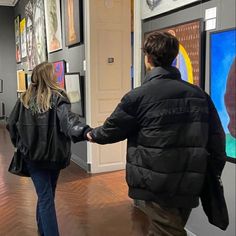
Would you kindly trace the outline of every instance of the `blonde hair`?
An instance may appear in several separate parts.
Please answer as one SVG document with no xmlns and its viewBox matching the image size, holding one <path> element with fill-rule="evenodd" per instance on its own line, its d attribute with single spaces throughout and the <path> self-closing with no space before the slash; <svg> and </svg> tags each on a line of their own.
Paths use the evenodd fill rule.
<svg viewBox="0 0 236 236">
<path fill-rule="evenodd" d="M 48 111 L 51 107 L 51 97 L 53 92 L 57 93 L 61 95 L 60 91 L 62 91 L 62 90 L 57 83 L 55 74 L 54 73 L 54 67 L 52 63 L 44 62 L 35 67 L 33 70 L 31 78 L 31 83 L 28 89 L 23 93 L 21 97 L 21 101 L 26 108 L 29 109 L 30 107 L 30 102 L 35 101 L 37 108 L 37 112 L 42 113 Z"/>
</svg>

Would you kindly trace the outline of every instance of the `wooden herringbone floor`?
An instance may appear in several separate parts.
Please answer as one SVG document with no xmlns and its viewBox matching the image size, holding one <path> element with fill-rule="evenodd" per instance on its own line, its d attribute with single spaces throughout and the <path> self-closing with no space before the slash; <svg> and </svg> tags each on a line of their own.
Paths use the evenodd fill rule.
<svg viewBox="0 0 236 236">
<path fill-rule="evenodd" d="M 124 171 L 94 175 L 90 175 L 86 173 L 72 162 L 67 169 L 62 171 L 60 176 L 57 190 L 56 201 L 57 212 L 61 236 L 141 236 L 146 234 L 147 228 L 147 220 L 143 213 L 133 206 L 132 200 L 127 197 L 127 187 L 125 181 Z M 35 215 L 36 195 L 30 178 L 22 178 L 9 174 L 7 170 L 13 153 L 13 149 L 7 132 L 4 126 L 0 124 L 0 236 L 32 236 L 37 235 L 35 219 Z"/>
</svg>

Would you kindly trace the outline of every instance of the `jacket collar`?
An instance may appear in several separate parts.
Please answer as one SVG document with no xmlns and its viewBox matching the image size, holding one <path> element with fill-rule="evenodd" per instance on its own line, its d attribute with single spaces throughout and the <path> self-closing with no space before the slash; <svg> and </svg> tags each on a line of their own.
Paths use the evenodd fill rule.
<svg viewBox="0 0 236 236">
<path fill-rule="evenodd" d="M 181 79 L 181 75 L 179 70 L 175 67 L 171 66 L 167 67 L 155 67 L 150 71 L 149 71 L 145 77 L 143 84 L 145 84 L 147 82 L 152 80 L 153 79 L 162 79 L 166 78 L 179 80 Z"/>
</svg>

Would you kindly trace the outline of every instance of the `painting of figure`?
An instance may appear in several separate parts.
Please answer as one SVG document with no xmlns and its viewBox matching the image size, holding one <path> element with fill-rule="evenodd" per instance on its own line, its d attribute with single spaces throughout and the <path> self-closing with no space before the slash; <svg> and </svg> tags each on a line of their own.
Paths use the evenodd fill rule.
<svg viewBox="0 0 236 236">
<path fill-rule="evenodd" d="M 65 34 L 66 46 L 69 46 L 80 43 L 82 40 L 82 15 L 81 11 L 82 5 L 82 1 L 80 0 L 65 0 Z"/>
<path fill-rule="evenodd" d="M 213 101 L 219 114 L 226 136 L 226 152 L 229 159 L 234 162 L 236 161 L 236 40 L 236 29 L 230 29 L 228 30 L 211 33 L 210 38 L 210 93 Z"/>
<path fill-rule="evenodd" d="M 33 10 L 33 25 L 34 29 L 35 45 L 35 53 L 34 57 L 35 63 L 36 65 L 42 62 L 47 60 L 47 56 L 46 37 L 45 23 L 44 6 L 44 1 L 42 0 L 36 0 L 34 1 Z"/>
<path fill-rule="evenodd" d="M 16 55 L 16 61 L 17 63 L 21 62 L 21 52 L 20 37 L 20 18 L 21 17 L 17 16 L 14 21 L 15 29 L 15 39 Z"/>
<path fill-rule="evenodd" d="M 201 68 L 201 20 L 196 20 L 194 21 L 188 22 L 174 26 L 162 29 L 154 30 L 156 31 L 167 32 L 173 35 L 178 38 L 179 42 L 179 53 L 173 63 L 173 66 L 177 67 L 180 71 L 182 79 L 188 82 L 196 85 L 201 86 L 201 72 L 200 74 Z M 153 31 L 146 34 L 145 37 L 150 33 L 155 32 Z"/>
<path fill-rule="evenodd" d="M 51 1 L 46 0 L 44 1 L 45 5 L 45 14 L 46 26 L 47 38 L 47 42 L 48 52 L 52 52 L 62 49 L 62 45 L 61 26 L 61 17 L 60 0 L 49 0 Z"/>
<path fill-rule="evenodd" d="M 27 56 L 28 66 L 28 70 L 32 70 L 34 68 L 35 64 L 35 57 L 34 59 L 35 51 L 35 43 L 34 36 L 33 19 L 33 5 L 31 0 L 26 4 L 25 8 L 26 24 L 26 46 Z"/>
</svg>

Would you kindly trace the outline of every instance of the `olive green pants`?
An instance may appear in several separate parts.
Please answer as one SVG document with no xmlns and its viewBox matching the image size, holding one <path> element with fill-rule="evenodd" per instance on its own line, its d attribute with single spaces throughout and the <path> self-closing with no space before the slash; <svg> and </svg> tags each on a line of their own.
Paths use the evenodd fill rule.
<svg viewBox="0 0 236 236">
<path fill-rule="evenodd" d="M 172 208 L 162 207 L 156 203 L 154 202 L 150 202 L 146 201 L 144 205 L 141 208 L 146 214 L 148 216 L 150 223 L 149 229 L 148 236 L 187 236 L 187 234 L 184 228 L 186 224 L 192 209 L 186 208 Z"/>
</svg>

